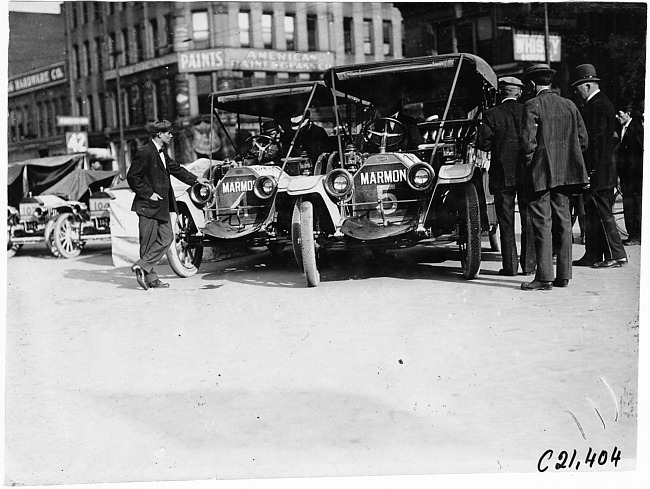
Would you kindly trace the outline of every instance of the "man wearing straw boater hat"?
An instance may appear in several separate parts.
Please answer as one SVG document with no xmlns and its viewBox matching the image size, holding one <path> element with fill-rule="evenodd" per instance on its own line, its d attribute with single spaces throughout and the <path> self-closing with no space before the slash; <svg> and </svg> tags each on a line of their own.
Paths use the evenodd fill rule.
<svg viewBox="0 0 650 489">
<path fill-rule="evenodd" d="M 529 275 L 534 271 L 536 264 L 532 231 L 528 222 L 526 203 L 521 191 L 523 161 L 518 145 L 523 106 L 518 100 L 521 95 L 524 85 L 518 78 L 507 76 L 499 79 L 499 91 L 502 98 L 501 103 L 496 107 L 487 111 L 479 127 L 476 145 L 478 149 L 491 152 L 489 175 L 489 190 L 493 194 L 500 233 L 502 264 L 499 274 L 506 276 L 516 276 L 518 268 L 518 256 L 515 235 L 515 202 L 518 201 L 522 233 L 521 244 L 521 265 L 523 275 Z"/>
<path fill-rule="evenodd" d="M 523 82 L 532 84 L 535 96 L 524 104 L 521 123 L 520 146 L 525 161 L 524 185 L 528 194 L 528 211 L 533 230 L 537 262 L 536 278 L 531 282 L 520 284 L 525 291 L 550 290 L 554 287 L 566 287 L 572 277 L 572 232 L 569 196 L 581 189 L 589 182 L 582 154 L 588 143 L 586 128 L 576 105 L 571 101 L 560 96 L 551 90 L 551 83 L 555 71 L 547 64 L 534 64 L 524 71 Z M 557 233 L 558 241 L 557 266 L 555 274 L 553 268 L 553 232 Z"/>
<path fill-rule="evenodd" d="M 595 268 L 603 268 L 620 267 L 627 263 L 627 256 L 612 213 L 612 208 L 614 201 L 614 188 L 618 182 L 613 156 L 616 140 L 615 135 L 617 123 L 613 106 L 606 95 L 599 88 L 599 79 L 593 64 L 581 64 L 575 70 L 575 81 L 571 84 L 575 91 L 585 102 L 581 112 L 586 125 L 589 138 L 589 146 L 583 155 L 589 176 L 589 187 L 584 200 L 586 222 L 585 245 L 585 255 L 572 263 L 577 266 L 591 266 Z"/>
</svg>

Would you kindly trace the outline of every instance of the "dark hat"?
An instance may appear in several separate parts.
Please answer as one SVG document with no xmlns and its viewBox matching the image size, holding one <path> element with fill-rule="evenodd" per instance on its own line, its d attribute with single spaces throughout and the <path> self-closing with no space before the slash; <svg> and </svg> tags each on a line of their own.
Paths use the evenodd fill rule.
<svg viewBox="0 0 650 489">
<path fill-rule="evenodd" d="M 309 122 L 310 116 L 310 112 L 308 109 L 304 115 L 304 120 L 303 118 L 303 114 L 300 114 L 296 116 L 291 118 L 291 126 L 293 130 L 297 130 L 299 127 L 303 127 Z"/>
<path fill-rule="evenodd" d="M 265 134 L 275 131 L 279 132 L 281 130 L 279 125 L 276 121 L 270 120 L 262 123 L 261 130 L 262 133 Z"/>
<path fill-rule="evenodd" d="M 499 85 L 510 86 L 521 87 L 525 86 L 524 85 L 521 80 L 515 77 L 510 76 L 506 76 L 506 77 L 499 78 L 498 83 L 499 81 Z"/>
<path fill-rule="evenodd" d="M 549 74 L 554 75 L 557 71 L 553 69 L 546 63 L 537 63 L 539 64 L 534 64 L 530 66 L 525 70 L 522 78 L 525 80 L 530 79 L 531 76 L 539 74 Z"/>
<path fill-rule="evenodd" d="M 575 81 L 571 84 L 572 88 L 580 84 L 595 81 L 600 81 L 600 78 L 597 77 L 596 70 L 592 64 L 583 64 L 575 67 Z"/>
<path fill-rule="evenodd" d="M 627 112 L 631 112 L 633 108 L 633 104 L 629 100 L 625 99 L 621 99 L 617 105 L 616 106 L 616 110 L 618 111 Z"/>
</svg>

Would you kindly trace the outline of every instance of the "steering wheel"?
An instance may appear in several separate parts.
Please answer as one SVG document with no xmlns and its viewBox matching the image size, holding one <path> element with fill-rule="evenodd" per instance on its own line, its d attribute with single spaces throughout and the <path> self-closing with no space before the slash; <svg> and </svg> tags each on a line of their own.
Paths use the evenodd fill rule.
<svg viewBox="0 0 650 489">
<path fill-rule="evenodd" d="M 377 146 L 381 150 L 391 149 L 399 146 L 405 141 L 407 136 L 406 129 L 403 123 L 396 119 L 387 117 L 373 119 L 363 127 L 362 132 L 364 142 Z"/>
<path fill-rule="evenodd" d="M 278 141 L 266 135 L 256 135 L 248 138 L 243 142 L 246 146 L 250 145 L 251 147 L 249 153 L 255 156 L 260 162 L 265 159 L 270 159 L 276 156 L 280 149 Z"/>
</svg>

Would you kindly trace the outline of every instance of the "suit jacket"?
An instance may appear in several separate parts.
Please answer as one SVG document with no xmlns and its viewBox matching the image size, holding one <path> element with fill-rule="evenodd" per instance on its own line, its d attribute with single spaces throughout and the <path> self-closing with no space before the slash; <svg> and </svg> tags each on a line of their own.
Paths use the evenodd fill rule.
<svg viewBox="0 0 650 489">
<path fill-rule="evenodd" d="M 621 178 L 638 179 L 642 178 L 643 164 L 643 150 L 644 128 L 636 119 L 632 119 L 629 124 L 621 141 L 615 151 L 615 159 L 618 173 Z"/>
<path fill-rule="evenodd" d="M 127 180 L 130 188 L 136 193 L 131 210 L 142 216 L 168 222 L 170 209 L 176 210 L 176 203 L 170 179 L 170 174 L 187 184 L 192 185 L 198 178 L 166 155 L 167 166 L 166 168 L 153 141 L 149 141 L 149 143 L 138 150 L 127 175 Z M 155 191 L 163 200 L 155 201 L 149 199 Z"/>
<path fill-rule="evenodd" d="M 486 151 L 491 151 L 491 156 L 489 172 L 489 189 L 492 194 L 509 187 L 515 187 L 521 183 L 522 173 L 524 162 L 522 155 L 519 149 L 519 138 L 523 105 L 513 99 L 508 99 L 498 106 L 486 112 L 485 116 L 479 127 L 476 148 Z"/>
<path fill-rule="evenodd" d="M 613 158 L 613 154 L 616 143 L 615 135 L 617 124 L 614 108 L 604 92 L 599 92 L 581 108 L 589 139 L 589 146 L 584 154 L 585 163 L 590 179 L 590 185 L 593 190 L 612 188 L 617 185 L 617 175 Z"/>
<path fill-rule="evenodd" d="M 526 167 L 524 179 L 527 191 L 537 192 L 558 187 L 567 187 L 568 191 L 580 191 L 589 181 L 582 153 L 587 147 L 589 139 L 583 120 L 577 107 L 573 102 L 556 94 L 550 90 L 544 90 L 524 104 L 521 122 L 520 145 Z"/>
</svg>

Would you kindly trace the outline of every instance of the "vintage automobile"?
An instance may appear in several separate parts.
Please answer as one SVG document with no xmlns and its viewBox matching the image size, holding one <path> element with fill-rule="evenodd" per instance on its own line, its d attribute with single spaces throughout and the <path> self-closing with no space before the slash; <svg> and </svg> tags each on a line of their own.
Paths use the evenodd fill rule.
<svg viewBox="0 0 650 489">
<path fill-rule="evenodd" d="M 175 218 L 175 241 L 166 254 L 171 267 L 179 277 L 188 277 L 196 274 L 201 263 L 204 247 L 223 248 L 235 246 L 244 247 L 267 247 L 273 256 L 280 257 L 286 245 L 290 242 L 294 192 L 290 191 L 290 181 L 313 174 L 316 163 L 306 152 L 297 151 L 298 133 L 288 129 L 287 122 L 298 114 L 304 118 L 309 108 L 312 120 L 323 119 L 333 120 L 332 93 L 321 81 L 292 83 L 221 91 L 213 95 L 214 113 L 225 133 L 227 141 L 236 154 L 235 158 L 221 161 L 210 160 L 210 166 L 206 173 L 209 184 L 197 183 L 176 200 L 178 212 Z M 237 126 L 238 137 L 232 138 L 227 131 L 223 118 Z M 271 125 L 276 128 L 275 135 L 264 134 L 264 127 Z M 245 139 L 239 145 L 234 142 L 239 139 Z"/>
<path fill-rule="evenodd" d="M 488 214 L 485 190 L 486 169 L 489 159 L 485 153 L 474 148 L 477 129 L 484 111 L 495 104 L 498 79 L 489 65 L 477 56 L 462 53 L 335 67 L 325 72 L 324 81 L 330 89 L 361 100 L 370 106 L 366 120 L 337 121 L 337 125 L 352 128 L 338 145 L 338 149 L 328 156 L 324 174 L 312 176 L 301 184 L 312 192 L 296 197 L 292 219 L 292 240 L 295 257 L 304 273 L 308 287 L 318 286 L 320 279 L 317 257 L 324 249 L 368 249 L 380 257 L 386 250 L 408 247 L 424 241 L 443 245 L 454 244 L 458 245 L 462 276 L 467 279 L 475 278 L 480 271 L 482 235 L 495 232 L 496 221 L 493 213 Z M 398 115 L 380 114 L 381 106 L 398 107 Z"/>
<path fill-rule="evenodd" d="M 110 217 L 109 210 L 111 195 L 105 188 L 109 187 L 117 172 L 82 169 L 86 160 L 84 153 L 29 160 L 9 165 L 9 182 L 8 230 L 7 251 L 9 256 L 13 256 L 24 244 L 44 242 L 51 253 L 58 257 L 72 258 L 78 256 L 85 243 L 92 241 L 110 241 Z M 26 196 L 19 198 L 22 192 L 26 192 Z"/>
</svg>

